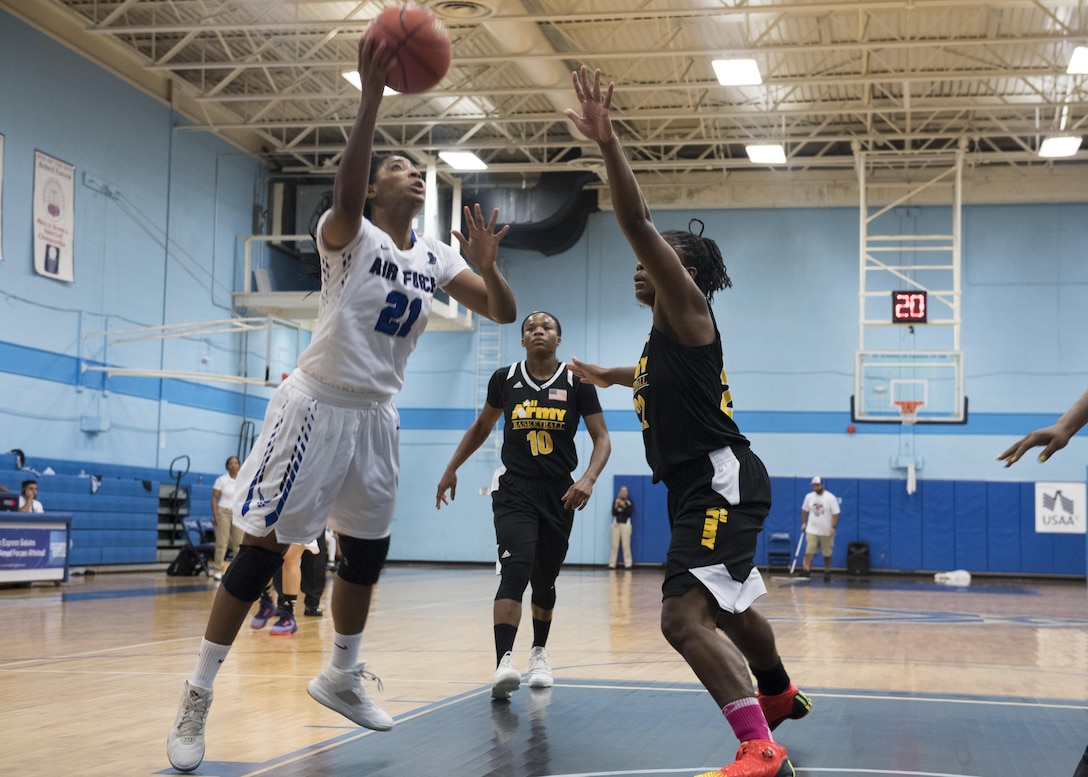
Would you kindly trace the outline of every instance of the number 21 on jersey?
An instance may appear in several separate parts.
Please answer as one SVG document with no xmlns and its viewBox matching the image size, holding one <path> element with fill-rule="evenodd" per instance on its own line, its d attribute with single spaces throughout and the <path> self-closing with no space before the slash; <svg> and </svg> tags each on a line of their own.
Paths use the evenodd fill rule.
<svg viewBox="0 0 1088 777">
<path fill-rule="evenodd" d="M 398 291 L 392 291 L 386 298 L 387 307 L 382 310 L 375 326 L 375 330 L 394 336 L 405 337 L 421 313 L 422 301 L 418 296 L 410 301 L 405 294 Z M 407 309 L 407 316 L 401 320 Z"/>
</svg>

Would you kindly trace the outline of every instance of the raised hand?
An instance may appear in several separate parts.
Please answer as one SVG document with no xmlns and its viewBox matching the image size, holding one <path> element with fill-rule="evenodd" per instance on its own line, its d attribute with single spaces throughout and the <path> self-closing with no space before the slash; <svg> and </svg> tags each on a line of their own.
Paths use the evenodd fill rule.
<svg viewBox="0 0 1088 777">
<path fill-rule="evenodd" d="M 372 97 L 382 97 L 387 78 L 397 64 L 396 56 L 387 56 L 385 42 L 379 40 L 376 44 L 374 39 L 368 36 L 361 36 L 358 51 L 358 62 L 357 66 L 363 94 Z"/>
<path fill-rule="evenodd" d="M 488 269 L 495 264 L 499 244 L 511 227 L 505 224 L 499 231 L 495 231 L 498 218 L 498 209 L 494 208 L 489 220 L 485 222 L 480 204 L 476 203 L 474 209 L 464 206 L 464 216 L 468 229 L 468 237 L 456 229 L 452 233 L 460 243 L 466 259 L 481 270 Z"/>
<path fill-rule="evenodd" d="M 580 115 L 571 109 L 566 109 L 565 114 L 582 134 L 588 139 L 600 143 L 608 142 L 613 137 L 610 112 L 614 83 L 610 82 L 603 96 L 601 89 L 601 70 L 595 69 L 591 83 L 588 70 L 584 65 L 577 71 L 572 72 L 572 82 L 582 111 Z"/>
</svg>

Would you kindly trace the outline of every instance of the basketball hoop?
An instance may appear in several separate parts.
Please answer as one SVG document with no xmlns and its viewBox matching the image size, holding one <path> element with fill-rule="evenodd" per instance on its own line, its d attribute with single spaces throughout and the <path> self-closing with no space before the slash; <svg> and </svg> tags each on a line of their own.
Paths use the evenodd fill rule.
<svg viewBox="0 0 1088 777">
<path fill-rule="evenodd" d="M 893 403 L 899 407 L 901 418 L 901 422 L 904 426 L 917 424 L 917 411 L 924 403 L 923 401 L 911 400 L 897 400 Z"/>
</svg>

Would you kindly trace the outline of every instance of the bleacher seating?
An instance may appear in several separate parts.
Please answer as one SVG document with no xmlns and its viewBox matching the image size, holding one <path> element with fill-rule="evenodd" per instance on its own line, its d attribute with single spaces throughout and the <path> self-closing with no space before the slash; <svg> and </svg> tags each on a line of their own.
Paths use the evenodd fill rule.
<svg viewBox="0 0 1088 777">
<path fill-rule="evenodd" d="M 160 562 L 160 534 L 163 521 L 170 523 L 173 517 L 163 515 L 160 500 L 160 484 L 166 484 L 168 491 L 176 482 L 168 469 L 69 460 L 26 458 L 23 471 L 18 469 L 15 454 L 0 454 L 0 484 L 18 494 L 22 480 L 33 477 L 39 484 L 38 498 L 47 511 L 72 513 L 69 562 L 72 567 L 120 564 L 144 564 Z M 182 506 L 184 514 L 198 519 L 210 516 L 212 485 L 218 474 L 189 472 L 182 478 L 181 485 L 190 498 Z M 179 532 L 176 542 L 179 548 L 185 544 Z M 42 474 L 49 468 L 56 474 Z"/>
</svg>

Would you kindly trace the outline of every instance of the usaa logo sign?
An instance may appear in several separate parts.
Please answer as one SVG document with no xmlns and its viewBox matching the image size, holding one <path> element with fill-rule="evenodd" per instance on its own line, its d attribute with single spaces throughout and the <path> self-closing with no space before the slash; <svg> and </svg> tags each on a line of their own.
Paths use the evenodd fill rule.
<svg viewBox="0 0 1088 777">
<path fill-rule="evenodd" d="M 1072 482 L 1036 482 L 1035 487 L 1035 519 L 1037 533 L 1063 533 L 1084 534 L 1086 530 L 1086 487 L 1084 483 Z"/>
</svg>

